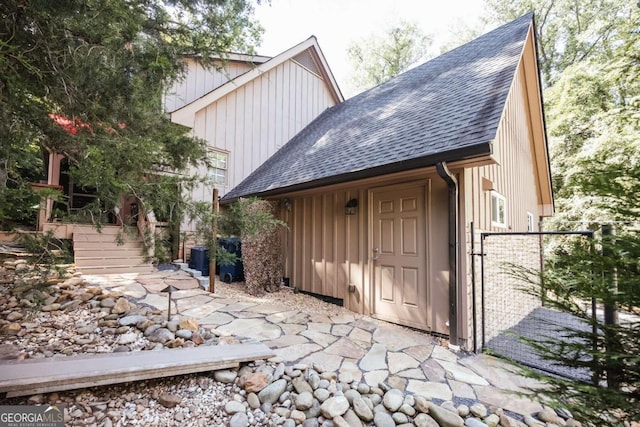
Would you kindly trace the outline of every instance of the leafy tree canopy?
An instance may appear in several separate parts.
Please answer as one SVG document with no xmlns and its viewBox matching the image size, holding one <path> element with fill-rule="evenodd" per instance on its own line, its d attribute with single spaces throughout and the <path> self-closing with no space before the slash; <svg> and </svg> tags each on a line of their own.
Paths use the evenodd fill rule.
<svg viewBox="0 0 640 427">
<path fill-rule="evenodd" d="M 43 159 L 48 151 L 62 153 L 69 159 L 71 174 L 78 185 L 95 188 L 101 203 L 114 206 L 120 192 L 129 190 L 143 197 L 144 173 L 160 170 L 180 170 L 204 158 L 204 144 L 187 136 L 185 129 L 169 122 L 162 112 L 162 93 L 169 83 L 181 75 L 184 55 L 199 55 L 204 61 L 231 51 L 251 52 L 261 33 L 261 28 L 252 21 L 253 8 L 250 0 L 72 0 L 58 1 L 36 0 L 5 0 L 0 5 L 0 139 L 0 191 L 6 192 L 24 186 L 24 181 L 43 177 Z"/>
<path fill-rule="evenodd" d="M 511 1 L 497 0 L 485 0 L 487 15 L 484 20 L 493 23 L 505 23 L 531 11 L 535 13 L 537 38 L 539 43 L 539 53 L 543 83 L 547 86 L 553 85 L 567 67 L 588 59 L 605 60 L 624 35 L 619 31 L 634 13 L 635 2 L 615 0 L 518 0 Z"/>
<path fill-rule="evenodd" d="M 358 42 L 351 43 L 348 48 L 347 53 L 354 70 L 352 81 L 355 89 L 362 91 L 376 86 L 405 71 L 420 60 L 426 59 L 427 52 L 432 42 L 431 37 L 423 32 L 417 24 L 403 21 L 387 29 L 382 35 L 373 35 Z"/>
</svg>

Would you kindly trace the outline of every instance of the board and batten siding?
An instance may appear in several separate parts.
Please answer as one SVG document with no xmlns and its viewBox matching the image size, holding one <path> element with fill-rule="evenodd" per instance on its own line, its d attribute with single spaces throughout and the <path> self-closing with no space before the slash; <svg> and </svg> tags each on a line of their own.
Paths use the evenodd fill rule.
<svg viewBox="0 0 640 427">
<path fill-rule="evenodd" d="M 534 231 L 537 230 L 539 216 L 545 216 L 541 203 L 540 189 L 534 167 L 536 160 L 533 145 L 533 126 L 529 109 L 531 104 L 527 96 L 524 64 L 522 60 L 512 85 L 494 143 L 494 157 L 496 163 L 483 166 L 465 168 L 462 175 L 463 213 L 460 223 L 461 241 L 466 243 L 466 254 L 462 254 L 460 269 L 466 279 L 466 289 L 462 289 L 462 311 L 465 315 L 462 320 L 463 330 L 462 339 L 467 341 L 464 347 L 472 348 L 474 328 L 471 310 L 473 306 L 471 260 L 470 223 L 473 222 L 475 232 L 473 236 L 477 253 L 480 246 L 480 233 L 484 231 L 505 232 L 526 232 L 528 227 L 527 214 L 534 215 Z M 485 300 L 489 304 L 522 304 L 523 317 L 531 308 L 527 298 L 510 298 L 505 291 L 491 284 L 490 279 L 486 285 Z M 491 189 L 505 197 L 506 205 L 506 228 L 493 226 L 491 219 Z M 480 287 L 476 291 L 476 307 L 479 323 L 482 311 Z M 477 258 L 475 276 L 480 284 L 480 262 Z M 481 330 L 475 330 L 477 342 L 481 342 Z M 523 248 L 512 245 L 509 251 L 522 251 Z M 531 262 L 538 263 L 538 257 L 530 257 Z"/>
<path fill-rule="evenodd" d="M 391 186 L 413 185 L 417 182 L 424 183 L 426 210 L 424 219 L 426 234 L 426 266 L 427 302 L 430 306 L 430 323 L 433 331 L 448 333 L 448 265 L 447 238 L 448 234 L 447 187 L 443 180 L 434 173 L 433 168 L 367 179 L 347 185 L 343 184 L 298 194 L 284 195 L 291 203 L 291 209 L 284 208 L 281 218 L 288 224 L 283 250 L 285 255 L 285 277 L 289 277 L 290 285 L 302 291 L 344 300 L 343 305 L 351 311 L 368 315 L 374 314 L 372 280 L 371 248 L 372 216 L 370 195 L 379 189 Z M 352 197 L 359 200 L 356 215 L 345 215 L 345 205 Z M 349 293 L 349 285 L 353 285 L 353 291 Z"/>
<path fill-rule="evenodd" d="M 533 148 L 532 128 L 526 92 L 523 66 L 520 67 L 512 85 L 494 144 L 494 157 L 498 163 L 464 169 L 464 196 L 466 223 L 473 221 L 476 229 L 486 231 L 527 231 L 527 213 L 533 214 L 536 224 L 542 213 L 539 208 L 540 204 L 540 191 L 538 187 L 534 167 L 535 162 Z M 491 192 L 488 186 L 506 198 L 506 228 L 496 227 L 491 223 Z"/>
<path fill-rule="evenodd" d="M 190 103 L 240 75 L 245 73 L 256 66 L 252 63 L 240 61 L 228 61 L 224 66 L 224 68 L 206 67 L 199 62 L 192 58 L 188 57 L 184 75 L 173 83 L 172 87 L 165 93 L 164 102 L 165 111 L 169 112 L 174 111 Z M 219 62 L 218 67 L 223 65 Z"/>
<path fill-rule="evenodd" d="M 365 310 L 365 285 L 368 285 L 367 248 L 367 232 L 365 228 L 367 211 L 367 191 L 352 188 L 339 190 L 322 192 L 291 198 L 291 210 L 285 210 L 283 216 L 288 225 L 285 242 L 285 276 L 290 278 L 290 286 L 307 292 L 342 299 L 346 307 L 353 311 L 361 313 Z M 357 198 L 359 206 L 356 215 L 344 215 L 344 205 L 352 198 Z M 348 293 L 349 284 L 354 285 L 356 292 Z"/>
<path fill-rule="evenodd" d="M 193 132 L 195 136 L 206 140 L 210 148 L 228 153 L 228 168 L 227 185 L 218 186 L 220 197 L 237 185 L 322 112 L 336 103 L 325 81 L 293 60 L 288 60 L 233 91 L 196 113 Z M 210 201 L 212 190 L 209 186 L 201 186 L 193 192 L 193 200 Z M 206 170 L 200 169 L 200 176 L 206 175 Z"/>
</svg>

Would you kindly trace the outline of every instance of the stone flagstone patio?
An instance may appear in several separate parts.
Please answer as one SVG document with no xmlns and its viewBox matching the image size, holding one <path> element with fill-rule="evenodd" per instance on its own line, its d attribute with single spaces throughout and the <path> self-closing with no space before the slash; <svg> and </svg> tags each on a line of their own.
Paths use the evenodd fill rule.
<svg viewBox="0 0 640 427">
<path fill-rule="evenodd" d="M 519 414 L 530 414 L 541 410 L 540 404 L 518 396 L 510 392 L 524 392 L 535 383 L 514 373 L 515 368 L 504 361 L 489 356 L 454 352 L 441 345 L 438 339 L 430 335 L 354 313 L 336 306 L 326 313 L 316 313 L 282 304 L 254 302 L 249 296 L 231 299 L 201 289 L 198 281 L 183 271 L 158 271 L 153 273 L 98 276 L 85 276 L 89 282 L 110 290 L 120 292 L 139 304 L 145 304 L 166 312 L 168 304 L 167 295 L 159 292 L 170 284 L 180 290 L 172 293 L 172 315 L 196 318 L 202 326 L 215 330 L 230 343 L 241 338 L 262 342 L 271 348 L 286 364 L 305 363 L 322 365 L 326 370 L 336 372 L 340 380 L 364 381 L 373 387 L 382 382 L 403 391 L 443 400 L 470 399 L 497 406 Z"/>
</svg>

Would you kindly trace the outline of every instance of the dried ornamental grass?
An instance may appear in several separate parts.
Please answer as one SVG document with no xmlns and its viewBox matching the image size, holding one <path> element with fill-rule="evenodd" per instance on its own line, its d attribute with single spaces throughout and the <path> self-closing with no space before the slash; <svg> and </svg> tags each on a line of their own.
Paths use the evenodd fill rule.
<svg viewBox="0 0 640 427">
<path fill-rule="evenodd" d="M 247 292 L 253 295 L 259 295 L 265 291 L 270 292 L 275 292 L 279 290 L 282 276 L 281 239 L 278 230 L 279 223 L 275 220 L 274 214 L 278 207 L 277 203 L 254 199 L 246 202 L 244 206 L 245 224 L 241 237 L 242 243 L 242 254 Z"/>
</svg>

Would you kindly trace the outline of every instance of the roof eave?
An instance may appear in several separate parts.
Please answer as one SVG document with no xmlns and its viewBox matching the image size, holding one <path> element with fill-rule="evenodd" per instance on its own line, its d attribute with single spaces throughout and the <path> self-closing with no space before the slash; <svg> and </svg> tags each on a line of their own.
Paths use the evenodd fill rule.
<svg viewBox="0 0 640 427">
<path fill-rule="evenodd" d="M 388 164 L 361 170 L 322 178 L 310 181 L 253 193 L 248 193 L 229 197 L 233 192 L 227 194 L 219 202 L 224 205 L 230 204 L 244 197 L 256 197 L 263 198 L 272 197 L 289 193 L 364 179 L 370 178 L 432 166 L 440 162 L 454 162 L 467 161 L 473 159 L 482 159 L 492 154 L 492 144 L 490 140 L 488 143 L 474 145 L 453 151 L 448 151 L 413 159 Z"/>
</svg>

